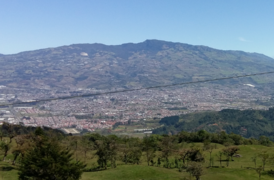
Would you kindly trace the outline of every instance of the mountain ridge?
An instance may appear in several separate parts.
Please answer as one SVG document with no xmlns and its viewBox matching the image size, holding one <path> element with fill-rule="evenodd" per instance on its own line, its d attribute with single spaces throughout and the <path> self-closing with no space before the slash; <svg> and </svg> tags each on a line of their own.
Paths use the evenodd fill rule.
<svg viewBox="0 0 274 180">
<path fill-rule="evenodd" d="M 250 54 L 264 56 L 273 60 L 274 60 L 274 57 L 271 57 L 261 53 L 253 52 L 248 52 L 240 50 L 225 50 L 214 48 L 204 45 L 192 45 L 187 43 L 175 42 L 161 40 L 153 39 L 148 39 L 144 41 L 137 43 L 130 43 L 132 42 L 115 45 L 111 45 L 100 43 L 79 43 L 67 45 L 62 45 L 60 46 L 43 48 L 31 50 L 22 51 L 17 53 L 7 54 L 2 54 L 0 53 L 1 56 L 5 56 L 14 55 L 31 52 L 36 51 L 37 51 L 60 48 L 74 46 L 83 46 L 81 45 L 88 46 L 97 46 L 106 47 L 115 47 L 133 45 L 137 45 L 146 43 L 151 42 L 160 42 L 164 44 L 168 43 L 171 44 L 175 44 L 184 45 L 192 47 L 196 47 L 207 48 L 213 50 L 227 52 L 234 52 Z"/>
<path fill-rule="evenodd" d="M 119 45 L 106 45 L 98 43 L 90 44 L 75 44 L 53 48 L 49 48 L 30 51 L 26 51 L 15 54 L 0 56 L 0 65 L 4 71 L 0 72 L 0 84 L 6 85 L 36 87 L 40 86 L 61 87 L 96 88 L 103 89 L 117 87 L 131 88 L 134 87 L 143 87 L 163 84 L 167 84 L 220 77 L 234 76 L 236 75 L 262 72 L 274 70 L 274 59 L 259 53 L 250 53 L 242 51 L 224 50 L 218 50 L 207 46 L 197 45 L 199 46 L 182 43 L 175 43 L 166 41 L 154 40 L 147 40 L 140 43 L 127 43 Z M 245 83 L 274 83 L 269 77 L 267 81 L 258 78 L 249 78 L 249 80 L 244 80 Z"/>
</svg>

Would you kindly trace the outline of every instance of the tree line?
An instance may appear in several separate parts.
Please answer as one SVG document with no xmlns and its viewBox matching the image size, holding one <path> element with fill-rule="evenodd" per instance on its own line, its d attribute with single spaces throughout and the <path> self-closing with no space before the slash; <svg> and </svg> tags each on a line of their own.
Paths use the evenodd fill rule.
<svg viewBox="0 0 274 180">
<path fill-rule="evenodd" d="M 13 155 L 12 164 L 17 166 L 19 171 L 19 179 L 60 179 L 64 180 L 73 179 L 79 179 L 84 171 L 92 171 L 105 170 L 109 168 L 116 168 L 118 164 L 126 164 L 139 165 L 144 162 L 149 166 L 162 167 L 172 169 L 176 168 L 179 171 L 184 171 L 188 172 L 197 179 L 204 174 L 204 163 L 209 162 L 208 167 L 213 167 L 215 157 L 219 163 L 219 166 L 229 166 L 229 162 L 234 161 L 234 157 L 240 149 L 238 145 L 250 145 L 259 144 L 267 146 L 273 146 L 273 142 L 266 137 L 262 136 L 258 139 L 252 138 L 245 138 L 239 135 L 231 133 L 229 134 L 223 131 L 218 133 L 210 133 L 204 130 L 196 132 L 188 132 L 182 131 L 175 135 L 159 135 L 155 134 L 141 138 L 126 136 L 118 136 L 113 134 L 105 136 L 97 133 L 89 133 L 79 136 L 64 135 L 59 131 L 48 128 L 33 128 L 25 129 L 26 127 L 4 123 L 1 127 L 1 136 L 0 149 L 3 155 L 3 162 L 9 153 Z M 254 161 L 256 170 L 261 173 L 265 168 L 266 162 L 274 161 L 274 157 L 265 151 L 253 156 L 252 163 Z M 92 158 L 96 158 L 97 165 L 90 167 L 86 166 L 85 162 L 87 158 L 87 154 L 92 154 Z M 217 144 L 221 144 L 225 146 L 214 156 L 212 156 L 213 150 L 217 149 Z M 261 167 L 256 167 L 256 162 L 260 159 L 264 165 Z M 198 146 L 194 143 L 201 143 L 203 146 Z M 209 159 L 206 159 L 206 153 L 209 153 Z M 85 158 L 80 159 L 80 155 Z M 15 144 L 12 149 L 12 144 Z"/>
</svg>

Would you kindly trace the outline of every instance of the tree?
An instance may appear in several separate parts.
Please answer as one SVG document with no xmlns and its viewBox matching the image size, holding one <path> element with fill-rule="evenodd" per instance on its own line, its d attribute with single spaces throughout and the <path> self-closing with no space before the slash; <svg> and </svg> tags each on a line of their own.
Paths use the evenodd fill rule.
<svg viewBox="0 0 274 180">
<path fill-rule="evenodd" d="M 177 135 L 178 137 L 179 143 L 189 141 L 189 136 L 190 136 L 188 132 L 183 131 L 181 132 Z"/>
<path fill-rule="evenodd" d="M 175 164 L 175 168 L 179 168 L 179 164 L 178 159 L 179 158 L 175 157 L 174 164 Z"/>
<path fill-rule="evenodd" d="M 209 164 L 211 168 L 213 161 L 212 163 L 213 157 L 212 159 L 211 155 L 215 146 L 212 144 L 206 144 L 208 145 L 204 145 L 204 149 L 206 149 L 210 154 L 210 164 Z"/>
<path fill-rule="evenodd" d="M 108 149 L 106 140 L 102 139 L 104 140 L 96 140 L 96 144 L 95 142 L 96 148 L 96 154 L 98 157 L 98 158 L 97 162 L 100 168 L 108 169 L 107 168 L 107 161 L 109 160 L 108 155 Z"/>
<path fill-rule="evenodd" d="M 228 135 L 230 136 L 229 137 L 233 140 L 235 145 L 239 145 L 243 144 L 243 137 L 242 136 L 237 134 L 232 133 Z"/>
<path fill-rule="evenodd" d="M 200 148 L 196 147 L 192 147 L 192 148 L 188 150 L 188 160 L 198 162 L 204 162 L 205 160 L 203 152 Z"/>
<path fill-rule="evenodd" d="M 196 180 L 200 180 L 200 178 L 204 173 L 203 167 L 201 163 L 195 162 L 191 162 L 187 168 L 186 171 L 190 173 L 190 174 L 196 178 Z"/>
<path fill-rule="evenodd" d="M 259 139 L 259 143 L 262 145 L 266 146 L 270 146 L 272 143 L 268 137 L 264 136 L 260 136 Z"/>
<path fill-rule="evenodd" d="M 255 168 L 255 169 L 259 176 L 259 180 L 260 180 L 262 171 L 263 171 L 263 167 L 261 166 L 257 168 Z"/>
<path fill-rule="evenodd" d="M 1 142 L 3 138 L 3 133 L 1 129 L 0 130 L 0 138 Z"/>
<path fill-rule="evenodd" d="M 160 167 L 161 163 L 161 159 L 162 158 L 158 157 L 157 162 L 157 167 Z"/>
<path fill-rule="evenodd" d="M 176 148 L 174 143 L 175 139 L 173 137 L 167 136 L 169 137 L 164 137 L 162 140 L 161 144 L 160 148 L 161 146 L 162 157 L 165 161 L 165 167 L 168 168 L 169 166 L 169 156 L 174 152 Z"/>
<path fill-rule="evenodd" d="M 82 136 L 80 142 L 80 149 L 84 154 L 85 162 L 87 157 L 87 155 L 86 157 L 87 152 L 94 149 L 94 145 L 92 141 L 90 141 L 88 136 Z"/>
<path fill-rule="evenodd" d="M 128 163 L 139 164 L 142 154 L 141 148 L 140 145 L 140 140 L 139 138 L 135 138 L 127 136 L 123 136 L 122 138 L 121 136 L 121 142 L 119 145 L 119 150 L 121 154 L 121 158 L 123 162 L 125 162 L 126 165 Z"/>
<path fill-rule="evenodd" d="M 122 154 L 122 161 L 125 162 L 126 165 L 128 162 L 129 156 L 131 149 L 129 144 L 130 138 L 129 140 L 129 136 L 125 136 L 121 137 L 121 139 L 122 142 L 119 146 L 119 150 Z"/>
<path fill-rule="evenodd" d="M 98 156 L 98 160 L 97 161 L 100 168 L 108 169 L 107 168 L 107 162 L 110 161 L 111 163 L 112 168 L 116 168 L 116 161 L 118 154 L 118 137 L 115 135 L 110 135 L 106 137 L 104 136 L 102 136 L 97 140 L 95 142 L 96 155 Z"/>
<path fill-rule="evenodd" d="M 109 152 L 108 154 L 111 162 L 111 166 L 112 168 L 116 168 L 116 161 L 118 154 L 118 137 L 115 135 L 109 135 L 108 138 L 109 143 L 108 148 L 109 148 Z"/>
<path fill-rule="evenodd" d="M 10 142 L 8 143 L 11 143 L 12 139 L 16 136 L 18 131 L 19 131 L 20 127 L 21 126 L 15 125 L 14 125 L 4 122 L 2 126 L 2 129 L 5 130 L 10 139 Z"/>
<path fill-rule="evenodd" d="M 129 155 L 129 161 L 134 164 L 139 164 L 141 159 L 142 153 L 141 147 L 139 146 L 140 147 L 136 146 L 135 146 L 133 147 L 132 147 L 130 152 Z"/>
<path fill-rule="evenodd" d="M 193 146 L 189 149 L 183 149 L 178 152 L 179 158 L 179 160 L 182 160 L 184 165 L 186 160 L 191 161 L 199 162 L 203 162 L 205 161 L 203 152 L 202 151 L 200 148 Z"/>
<path fill-rule="evenodd" d="M 15 162 L 20 153 L 23 158 L 25 153 L 29 148 L 31 148 L 29 144 L 31 143 L 30 140 L 31 137 L 28 135 L 18 135 L 20 136 L 16 136 L 15 139 L 17 145 L 12 151 L 13 156 L 14 154 L 14 158 L 12 164 L 15 165 Z"/>
<path fill-rule="evenodd" d="M 4 153 L 3 161 L 5 161 L 5 159 L 9 150 L 10 150 L 10 146 L 11 148 L 10 144 L 5 141 L 2 141 L 0 144 L 0 148 Z"/>
<path fill-rule="evenodd" d="M 219 151 L 216 155 L 218 159 L 219 163 L 220 161 L 220 166 L 222 166 L 222 158 L 223 152 L 221 151 Z"/>
<path fill-rule="evenodd" d="M 210 142 L 209 137 L 209 133 L 207 131 L 203 130 L 199 130 L 197 133 L 197 137 L 196 141 L 201 142 L 207 141 Z"/>
<path fill-rule="evenodd" d="M 224 149 L 223 148 L 223 153 L 229 157 L 231 157 L 231 160 L 234 161 L 232 157 L 233 157 L 233 156 L 239 149 L 239 147 L 235 146 L 231 146 L 229 147 L 228 147 Z"/>
<path fill-rule="evenodd" d="M 179 154 L 179 160 L 182 160 L 184 165 L 185 165 L 185 161 L 187 160 L 189 152 L 189 149 L 184 149 L 180 150 L 178 154 Z"/>
<path fill-rule="evenodd" d="M 76 156 L 76 162 L 78 159 L 78 151 L 79 147 L 78 149 L 79 145 L 79 137 L 75 136 L 71 136 L 69 140 L 70 144 L 69 144 L 71 149 L 74 150 L 75 158 Z"/>
<path fill-rule="evenodd" d="M 150 163 L 152 159 L 153 160 L 155 156 L 155 152 L 157 147 L 157 143 L 156 139 L 152 136 L 145 136 L 143 139 L 143 149 L 145 152 L 147 163 L 149 167 L 149 161 Z"/>
<path fill-rule="evenodd" d="M 255 166 L 256 169 L 257 156 L 257 154 L 253 154 L 255 155 L 251 157 L 252 162 L 254 162 Z"/>
<path fill-rule="evenodd" d="M 269 153 L 268 153 L 265 151 L 264 151 L 260 153 L 259 152 L 258 156 L 262 161 L 263 164 L 262 169 L 264 172 L 265 165 L 267 161 L 270 157 Z"/>
<path fill-rule="evenodd" d="M 82 173 L 85 166 L 82 162 L 78 161 L 75 162 L 72 157 L 74 155 L 68 150 L 63 150 L 57 140 L 46 137 L 42 129 L 38 128 L 35 132 L 35 134 L 33 137 L 33 143 L 32 147 L 28 149 L 24 157 L 21 162 L 19 169 L 19 180 L 27 180 L 31 179 L 40 180 L 48 179 L 55 180 L 76 180 L 80 179 Z"/>
</svg>

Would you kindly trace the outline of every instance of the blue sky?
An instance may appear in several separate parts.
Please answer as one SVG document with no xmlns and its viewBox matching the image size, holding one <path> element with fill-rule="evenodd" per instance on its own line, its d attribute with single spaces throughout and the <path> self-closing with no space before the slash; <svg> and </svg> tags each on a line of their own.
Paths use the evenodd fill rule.
<svg viewBox="0 0 274 180">
<path fill-rule="evenodd" d="M 196 45 L 204 45 L 218 49 L 229 50 L 241 50 L 249 52 L 258 52 L 274 58 L 274 0 L 176 0 L 69 0 L 1 0 L 0 2 L 0 53 L 5 54 L 17 53 L 23 51 L 80 43 L 100 43 L 113 45 L 131 42 L 136 43 L 141 42 L 147 39 L 156 39 L 168 41 L 179 42 Z"/>
</svg>

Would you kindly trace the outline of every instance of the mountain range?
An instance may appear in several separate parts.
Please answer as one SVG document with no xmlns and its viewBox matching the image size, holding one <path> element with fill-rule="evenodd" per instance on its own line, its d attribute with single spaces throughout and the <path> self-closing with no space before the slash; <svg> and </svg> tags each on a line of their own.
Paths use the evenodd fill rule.
<svg viewBox="0 0 274 180">
<path fill-rule="evenodd" d="M 103 89 L 123 87 L 123 88 L 142 87 L 167 84 L 190 81 L 232 76 L 260 72 L 273 71 L 274 65 L 274 59 L 273 59 L 262 54 L 228 50 L 228 51 L 214 49 L 206 46 L 196 46 L 182 43 L 178 43 L 156 40 L 147 40 L 138 44 L 130 43 L 119 45 L 89 44 L 74 44 L 66 46 L 29 51 L 8 55 L 0 55 L 0 85 L 5 85 L 13 87 L 47 87 L 68 88 L 72 87 L 83 88 L 94 88 Z M 236 82 L 257 84 L 266 83 L 274 83 L 273 76 L 262 77 L 258 76 L 236 80 L 227 80 L 221 83 L 236 83 Z"/>
</svg>

